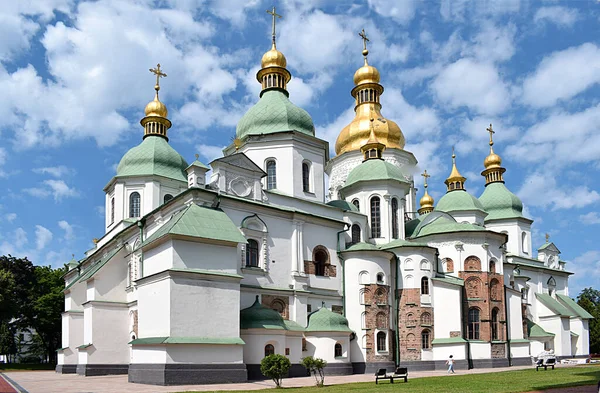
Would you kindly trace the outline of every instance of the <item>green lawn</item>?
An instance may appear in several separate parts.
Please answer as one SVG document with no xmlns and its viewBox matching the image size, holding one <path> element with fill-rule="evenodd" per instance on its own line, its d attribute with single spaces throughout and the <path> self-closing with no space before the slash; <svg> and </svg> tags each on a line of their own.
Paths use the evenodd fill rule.
<svg viewBox="0 0 600 393">
<path fill-rule="evenodd" d="M 41 364 L 33 364 L 11 363 L 5 364 L 0 362 L 0 371 L 21 371 L 44 370 L 54 370 L 56 366 L 55 364 L 47 364 L 49 363 Z"/>
<path fill-rule="evenodd" d="M 423 393 L 440 392 L 455 393 L 486 393 L 490 392 L 499 393 L 528 392 L 528 391 L 596 384 L 600 379 L 600 366 L 559 367 L 557 369 L 545 371 L 541 370 L 536 372 L 534 368 L 530 369 L 481 374 L 460 375 L 460 371 L 454 375 L 445 375 L 437 377 L 431 377 L 411 379 L 406 384 L 400 380 L 391 385 L 386 381 L 381 382 L 376 386 L 374 382 L 364 383 L 355 383 L 339 385 L 332 385 L 321 388 L 312 387 L 300 388 L 286 388 L 287 392 L 310 393 L 338 393 L 359 392 L 363 393 L 378 392 L 400 392 Z M 251 392 L 260 392 L 266 390 L 257 390 Z M 285 387 L 285 378 L 282 385 Z M 327 385 L 327 377 L 324 381 Z"/>
</svg>

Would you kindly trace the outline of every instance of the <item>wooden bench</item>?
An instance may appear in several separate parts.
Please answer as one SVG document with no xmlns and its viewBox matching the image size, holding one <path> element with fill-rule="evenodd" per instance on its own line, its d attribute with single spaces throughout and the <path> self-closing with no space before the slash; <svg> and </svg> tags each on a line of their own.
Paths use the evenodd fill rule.
<svg viewBox="0 0 600 393">
<path fill-rule="evenodd" d="M 387 373 L 386 369 L 382 368 L 377 370 L 375 374 L 376 378 L 376 385 L 380 379 L 388 379 L 392 384 L 395 379 L 404 379 L 404 382 L 407 382 L 408 372 L 407 368 L 402 368 L 398 367 L 393 373 Z"/>
<path fill-rule="evenodd" d="M 545 359 L 541 358 L 542 359 L 538 359 L 535 365 L 536 365 L 536 371 L 543 367 L 545 371 L 550 366 L 553 370 L 556 363 L 556 358 L 549 358 Z"/>
</svg>

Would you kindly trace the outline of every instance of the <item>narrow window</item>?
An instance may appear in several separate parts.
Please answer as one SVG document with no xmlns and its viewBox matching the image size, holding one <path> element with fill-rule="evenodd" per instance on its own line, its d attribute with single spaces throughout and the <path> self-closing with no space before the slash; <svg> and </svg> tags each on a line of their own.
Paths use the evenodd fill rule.
<svg viewBox="0 0 600 393">
<path fill-rule="evenodd" d="M 247 244 L 246 247 L 246 266 L 251 267 L 258 267 L 258 253 L 259 249 L 257 240 L 250 239 Z"/>
<path fill-rule="evenodd" d="M 268 190 L 272 189 L 276 189 L 277 185 L 276 180 L 276 162 L 272 160 L 267 162 L 267 188 Z"/>
<path fill-rule="evenodd" d="M 131 218 L 135 218 L 140 217 L 140 195 L 138 192 L 134 192 L 130 194 L 129 203 L 129 213 L 130 211 L 129 217 Z"/>
<path fill-rule="evenodd" d="M 359 225 L 358 224 L 354 224 L 353 223 L 351 232 L 352 240 L 352 244 L 356 244 L 360 242 L 361 240 L 361 229 Z"/>
<path fill-rule="evenodd" d="M 264 349 L 265 357 L 271 355 L 273 355 L 275 352 L 274 346 L 271 344 L 267 344 Z"/>
<path fill-rule="evenodd" d="M 384 274 L 382 273 L 378 273 L 376 277 L 377 283 L 379 284 L 383 284 L 384 282 Z"/>
<path fill-rule="evenodd" d="M 491 319 L 492 327 L 492 340 L 499 340 L 499 329 L 498 314 L 498 310 L 499 309 L 495 308 L 492 311 L 492 321 Z"/>
<path fill-rule="evenodd" d="M 526 232 L 522 232 L 521 241 L 522 239 L 522 251 L 524 254 L 528 254 L 527 237 Z"/>
<path fill-rule="evenodd" d="M 166 203 L 174 198 L 173 197 L 171 194 L 166 194 L 163 199 L 163 203 Z"/>
<path fill-rule="evenodd" d="M 363 288 L 362 287 L 359 291 L 359 304 L 363 305 L 366 304 L 365 299 L 365 289 Z"/>
<path fill-rule="evenodd" d="M 468 340 L 479 340 L 480 336 L 480 313 L 479 309 L 475 308 L 470 308 L 468 314 Z"/>
<path fill-rule="evenodd" d="M 377 238 L 381 237 L 381 230 L 380 201 L 380 197 L 373 197 L 371 200 L 371 238 Z"/>
<path fill-rule="evenodd" d="M 327 253 L 323 250 L 319 250 L 315 252 L 314 257 L 315 271 L 315 275 L 320 276 L 325 276 L 326 265 L 328 262 L 328 258 L 329 260 Z"/>
<path fill-rule="evenodd" d="M 385 332 L 378 332 L 377 335 L 377 350 L 380 351 L 386 351 L 386 336 Z"/>
<path fill-rule="evenodd" d="M 431 348 L 430 335 L 430 331 L 426 329 L 424 330 L 423 330 L 421 335 L 422 343 L 422 349 L 426 349 L 426 350 Z"/>
<path fill-rule="evenodd" d="M 394 239 L 398 239 L 399 237 L 398 214 L 398 200 L 395 198 L 393 198 L 391 203 L 392 217 L 392 238 Z"/>
<path fill-rule="evenodd" d="M 360 203 L 358 199 L 354 199 L 352 202 L 352 204 L 356 207 L 359 212 L 360 210 Z"/>
<path fill-rule="evenodd" d="M 429 281 L 427 277 L 423 277 L 421 280 L 421 295 L 429 295 Z"/>
<path fill-rule="evenodd" d="M 340 343 L 336 343 L 334 349 L 334 357 L 342 357 L 342 347 Z"/>
<path fill-rule="evenodd" d="M 111 200 L 110 205 L 111 203 L 110 212 L 110 224 L 112 224 L 114 223 L 115 215 L 115 201 L 114 196 Z"/>
<path fill-rule="evenodd" d="M 303 191 L 305 192 L 309 192 L 310 190 L 310 166 L 308 163 L 304 162 L 303 164 L 302 162 L 302 179 Z"/>
</svg>

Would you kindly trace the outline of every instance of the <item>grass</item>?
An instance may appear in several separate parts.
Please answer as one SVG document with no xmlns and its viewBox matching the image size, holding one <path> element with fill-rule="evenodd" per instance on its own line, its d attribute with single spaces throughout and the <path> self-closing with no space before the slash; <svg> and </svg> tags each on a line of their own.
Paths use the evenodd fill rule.
<svg viewBox="0 0 600 393">
<path fill-rule="evenodd" d="M 530 369 L 481 374 L 459 375 L 461 374 L 411 379 L 405 384 L 401 379 L 393 384 L 381 381 L 377 386 L 374 382 L 331 385 L 321 388 L 313 387 L 295 388 L 285 388 L 286 392 L 295 393 L 346 393 L 355 392 L 366 393 L 375 392 L 379 393 L 394 392 L 427 393 L 435 392 L 456 393 L 485 393 L 489 392 L 502 393 L 512 393 L 595 384 L 600 380 L 600 366 L 578 366 L 574 367 L 559 367 L 554 370 L 538 371 Z M 251 391 L 253 392 L 272 391 L 271 389 Z M 327 385 L 327 377 L 324 381 Z M 285 387 L 285 378 L 283 383 Z"/>
<path fill-rule="evenodd" d="M 46 363 L 42 364 L 35 364 L 13 363 L 0 363 L 0 371 L 23 371 L 46 370 L 54 370 L 56 366 L 55 364 L 50 364 Z"/>
</svg>

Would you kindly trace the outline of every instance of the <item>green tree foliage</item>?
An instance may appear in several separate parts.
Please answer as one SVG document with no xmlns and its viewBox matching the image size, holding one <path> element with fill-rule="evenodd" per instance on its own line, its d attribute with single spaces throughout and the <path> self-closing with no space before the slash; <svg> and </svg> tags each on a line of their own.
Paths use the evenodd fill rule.
<svg viewBox="0 0 600 393">
<path fill-rule="evenodd" d="M 269 355 L 262 359 L 261 364 L 261 373 L 265 376 L 272 379 L 275 383 L 277 388 L 281 388 L 282 379 L 286 376 L 291 366 L 290 360 L 286 357 L 282 355 L 277 354 Z"/>
<path fill-rule="evenodd" d="M 600 291 L 590 287 L 582 290 L 582 291 L 577 298 L 577 303 L 594 317 L 594 319 L 589 320 L 590 344 L 590 353 L 594 353 L 596 354 L 600 353 Z"/>
<path fill-rule="evenodd" d="M 302 366 L 306 368 L 309 372 L 313 374 L 315 378 L 317 387 L 324 387 L 324 379 L 325 375 L 324 373 L 324 369 L 327 365 L 326 361 L 320 358 L 315 358 L 311 356 L 303 358 L 301 362 Z"/>
<path fill-rule="evenodd" d="M 15 290 L 15 283 L 13 274 L 9 271 L 0 269 L 0 323 L 8 320 L 12 316 L 14 312 L 13 303 L 13 294 Z"/>
<path fill-rule="evenodd" d="M 9 324 L 6 322 L 2 322 L 0 325 L 0 354 L 7 355 L 12 355 L 16 353 L 17 349 L 15 341 L 14 332 L 10 328 Z"/>
</svg>

